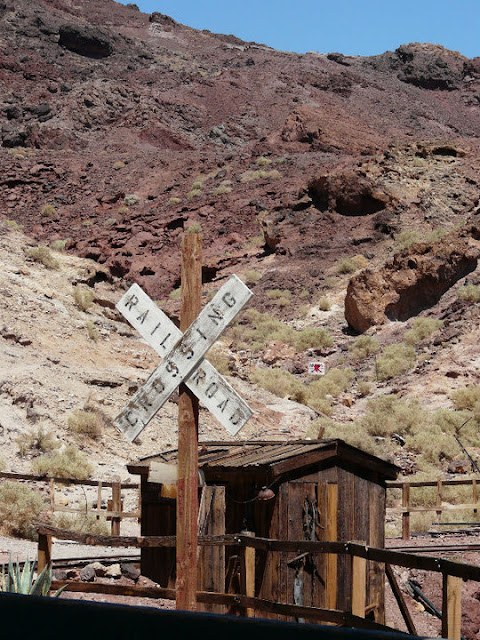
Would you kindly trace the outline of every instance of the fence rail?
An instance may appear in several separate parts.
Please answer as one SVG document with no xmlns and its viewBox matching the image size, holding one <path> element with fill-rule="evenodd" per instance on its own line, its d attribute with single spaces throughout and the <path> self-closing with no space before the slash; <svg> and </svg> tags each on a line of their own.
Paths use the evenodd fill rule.
<svg viewBox="0 0 480 640">
<path fill-rule="evenodd" d="M 24 482 L 34 482 L 48 484 L 49 496 L 49 509 L 52 513 L 60 512 L 85 515 L 90 514 L 95 515 L 98 519 L 105 515 L 110 522 L 111 534 L 116 536 L 120 535 L 122 519 L 131 518 L 141 519 L 141 508 L 139 483 L 123 483 L 119 482 L 87 479 L 83 480 L 62 477 L 40 476 L 10 472 L 0 472 L 0 479 Z M 58 503 L 57 498 L 57 485 L 63 486 L 68 485 L 97 488 L 96 497 L 96 507 L 86 505 L 80 508 L 67 507 Z M 137 511 L 129 512 L 123 510 L 123 503 L 121 495 L 122 490 L 136 490 L 138 494 L 137 501 L 138 507 Z M 110 488 L 109 497 L 107 501 L 107 509 L 102 509 L 102 491 Z"/>
<path fill-rule="evenodd" d="M 480 478 L 472 478 L 470 479 L 439 480 L 431 481 L 405 481 L 401 482 L 389 481 L 386 484 L 388 498 L 388 491 L 394 489 L 401 489 L 402 493 L 401 498 L 402 505 L 398 507 L 387 507 L 387 514 L 401 514 L 402 518 L 402 538 L 407 541 L 411 536 L 411 520 L 410 515 L 413 513 L 419 513 L 436 512 L 440 522 L 443 512 L 452 512 L 466 510 L 470 510 L 475 514 L 480 509 L 479 496 L 479 484 Z M 444 503 L 443 499 L 443 491 L 444 487 L 454 487 L 456 486 L 471 486 L 472 496 L 471 502 L 459 504 Z M 411 489 L 426 488 L 435 488 L 434 497 L 434 504 L 418 506 L 412 506 L 412 493 Z"/>
<path fill-rule="evenodd" d="M 442 610 L 442 636 L 457 640 L 461 638 L 461 606 L 462 584 L 465 579 L 480 582 L 480 567 L 437 558 L 371 547 L 354 542 L 333 542 L 283 541 L 236 534 L 217 536 L 199 536 L 199 546 L 215 546 L 234 545 L 240 548 L 242 581 L 242 593 L 232 593 L 198 592 L 198 602 L 223 605 L 236 609 L 246 615 L 250 612 L 268 612 L 295 618 L 302 618 L 369 629 L 387 629 L 382 625 L 365 620 L 367 611 L 366 596 L 366 564 L 368 560 L 385 564 L 389 580 L 410 633 L 416 633 L 411 617 L 391 569 L 391 565 L 440 573 L 443 581 Z M 255 555 L 256 551 L 269 552 L 289 552 L 319 554 L 344 554 L 351 558 L 353 578 L 351 611 L 345 612 L 334 609 L 324 609 L 274 602 L 254 596 L 248 586 L 255 583 Z M 129 546 L 137 548 L 162 546 L 175 547 L 176 536 L 153 536 L 133 537 L 88 535 L 39 524 L 38 568 L 40 569 L 52 561 L 52 538 L 72 539 L 88 544 L 121 547 Z M 70 583 L 55 581 L 53 589 L 68 584 L 67 588 L 73 591 L 98 592 L 175 599 L 175 589 L 153 588 L 125 587 L 92 583 Z"/>
</svg>

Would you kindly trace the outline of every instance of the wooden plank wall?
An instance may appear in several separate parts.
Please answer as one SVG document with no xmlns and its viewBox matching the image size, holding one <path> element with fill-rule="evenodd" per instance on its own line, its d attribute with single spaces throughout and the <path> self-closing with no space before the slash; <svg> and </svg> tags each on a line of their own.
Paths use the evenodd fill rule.
<svg viewBox="0 0 480 640">
<path fill-rule="evenodd" d="M 225 593 L 225 545 L 199 547 L 198 559 L 198 591 Z M 202 496 L 199 513 L 199 536 L 210 535 L 225 535 L 225 487 L 219 486 L 203 486 L 202 491 Z M 217 604 L 198 604 L 196 609 L 213 613 L 225 613 L 225 605 Z"/>
</svg>

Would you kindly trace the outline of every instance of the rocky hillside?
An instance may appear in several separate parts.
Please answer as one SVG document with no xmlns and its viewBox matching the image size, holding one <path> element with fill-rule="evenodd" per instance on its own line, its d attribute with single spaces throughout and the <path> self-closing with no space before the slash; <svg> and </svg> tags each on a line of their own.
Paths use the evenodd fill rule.
<svg viewBox="0 0 480 640">
<path fill-rule="evenodd" d="M 38 0 L 0 0 L 0 82 L 2 86 L 0 168 L 2 334 L 0 346 L 8 364 L 0 384 L 2 439 L 6 467 L 26 468 L 30 459 L 18 456 L 18 435 L 44 424 L 63 440 L 79 443 L 95 462 L 124 475 L 124 460 L 176 443 L 173 404 L 130 446 L 108 423 L 155 364 L 156 356 L 137 338 L 112 308 L 127 284 L 136 281 L 173 317 L 177 317 L 182 230 L 200 224 L 204 243 L 204 300 L 233 272 L 249 283 L 255 294 L 249 308 L 212 356 L 251 403 L 257 414 L 240 435 L 249 438 L 337 435 L 395 460 L 406 473 L 469 470 L 470 464 L 453 437 L 459 427 L 470 455 L 478 454 L 478 387 L 479 213 L 480 58 L 470 60 L 436 45 L 415 43 L 375 57 L 286 53 L 224 35 L 196 31 L 160 13 L 148 15 L 110 0 Z M 68 417 L 87 403 L 105 418 L 101 437 L 75 438 Z M 49 268 L 30 254 L 38 244 L 62 249 L 58 268 Z M 309 361 L 322 359 L 328 374 L 318 381 L 307 374 Z M 221 437 L 220 428 L 202 414 L 202 438 Z M 91 307 L 73 298 L 74 286 L 92 293 Z"/>
</svg>

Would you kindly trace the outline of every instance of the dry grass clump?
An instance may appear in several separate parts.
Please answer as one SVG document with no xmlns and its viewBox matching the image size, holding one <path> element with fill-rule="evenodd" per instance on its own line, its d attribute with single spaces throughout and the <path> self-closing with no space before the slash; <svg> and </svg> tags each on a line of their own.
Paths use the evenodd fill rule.
<svg viewBox="0 0 480 640">
<path fill-rule="evenodd" d="M 42 207 L 41 212 L 41 216 L 44 217 L 49 217 L 53 216 L 56 212 L 56 211 L 55 207 L 51 204 L 47 204 Z"/>
<path fill-rule="evenodd" d="M 305 403 L 318 411 L 327 415 L 331 415 L 331 409 L 332 401 L 336 398 L 349 387 L 355 373 L 350 369 L 345 369 L 333 368 L 324 375 L 307 386 L 306 399 Z"/>
<path fill-rule="evenodd" d="M 41 494 L 20 483 L 11 481 L 5 481 L 0 486 L 0 528 L 3 534 L 32 539 L 36 539 L 35 524 L 39 521 L 41 513 L 45 510 L 46 506 Z"/>
<path fill-rule="evenodd" d="M 433 318 L 419 317 L 415 319 L 411 329 L 405 333 L 404 340 L 408 345 L 416 345 L 432 335 L 432 334 L 443 326 L 443 321 Z"/>
<path fill-rule="evenodd" d="M 122 161 L 121 160 L 114 162 L 114 164 L 112 166 L 113 169 L 117 171 L 125 167 L 127 165 Z"/>
<path fill-rule="evenodd" d="M 245 282 L 248 284 L 255 284 L 262 278 L 262 274 L 259 272 L 255 270 L 249 270 L 244 273 Z"/>
<path fill-rule="evenodd" d="M 85 327 L 86 328 L 89 339 L 90 339 L 95 342 L 100 339 L 100 333 L 93 322 L 91 321 L 87 321 Z"/>
<path fill-rule="evenodd" d="M 41 264 L 47 268 L 52 270 L 59 269 L 60 265 L 58 261 L 52 254 L 49 248 L 45 246 L 39 246 L 30 248 L 28 255 L 32 260 Z"/>
<path fill-rule="evenodd" d="M 191 190 L 187 193 L 186 198 L 189 200 L 199 197 L 202 195 L 202 191 L 200 188 L 196 188 Z"/>
<path fill-rule="evenodd" d="M 73 293 L 74 301 L 76 305 L 79 309 L 83 311 L 87 311 L 93 304 L 94 299 L 94 295 L 93 291 L 84 287 L 80 285 L 76 285 L 73 289 Z"/>
<path fill-rule="evenodd" d="M 32 467 L 33 473 L 40 476 L 46 476 L 66 478 L 74 478 L 82 480 L 86 479 L 92 475 L 93 468 L 90 464 L 86 455 L 82 453 L 73 445 L 68 445 L 61 451 L 57 451 L 43 455 L 33 460 Z"/>
<path fill-rule="evenodd" d="M 255 368 L 251 373 L 250 377 L 253 382 L 270 392 L 282 398 L 287 398 L 305 404 L 306 390 L 306 386 L 295 376 L 289 372 L 278 369 L 265 369 Z"/>
<path fill-rule="evenodd" d="M 232 192 L 231 181 L 225 181 L 225 183 L 223 183 L 213 189 L 212 194 L 216 196 L 221 195 L 228 194 Z"/>
<path fill-rule="evenodd" d="M 480 286 L 471 284 L 461 287 L 458 291 L 458 297 L 463 300 L 470 303 L 476 303 L 480 302 Z"/>
<path fill-rule="evenodd" d="M 405 373 L 415 365 L 416 359 L 416 353 L 414 348 L 410 345 L 402 343 L 395 344 L 385 348 L 381 356 L 377 359 L 376 366 L 376 371 L 378 380 L 386 380 L 395 378 Z"/>
<path fill-rule="evenodd" d="M 281 307 L 288 306 L 291 301 L 291 291 L 287 289 L 284 290 L 280 289 L 272 289 L 266 291 L 266 296 L 273 302 L 277 305 Z"/>
<path fill-rule="evenodd" d="M 206 357 L 211 364 L 217 369 L 217 371 L 223 375 L 230 375 L 230 369 L 229 365 L 230 359 L 227 357 L 219 344 L 216 344 L 207 352 Z"/>
<path fill-rule="evenodd" d="M 267 166 L 271 164 L 272 162 L 272 160 L 271 159 L 264 156 L 260 156 L 256 161 L 257 166 Z"/>
<path fill-rule="evenodd" d="M 179 300 L 180 300 L 182 294 L 181 289 L 181 287 L 178 287 L 170 292 L 169 295 L 169 299 L 174 301 Z"/>
<path fill-rule="evenodd" d="M 23 225 L 19 224 L 14 220 L 9 219 L 5 219 L 1 222 L 3 226 L 8 227 L 12 229 L 21 231 L 24 227 Z"/>
<path fill-rule="evenodd" d="M 359 254 L 355 256 L 350 258 L 342 258 L 337 261 L 336 266 L 337 272 L 341 274 L 350 274 L 355 272 L 368 266 L 369 262 L 365 256 Z"/>
<path fill-rule="evenodd" d="M 364 432 L 359 424 L 355 422 L 341 423 L 325 416 L 321 416 L 308 427 L 306 435 L 307 438 L 329 439 L 338 438 L 365 451 L 379 455 L 378 447 L 374 439 L 369 435 Z"/>
<path fill-rule="evenodd" d="M 326 296 L 321 296 L 318 302 L 318 306 L 320 310 L 325 311 L 329 311 L 331 308 L 332 304 L 328 297 Z"/>
<path fill-rule="evenodd" d="M 240 180 L 242 183 L 246 183 L 257 180 L 262 179 L 267 179 L 276 180 L 281 178 L 281 173 L 275 169 L 267 170 L 261 169 L 256 170 L 247 170 L 241 175 Z"/>
<path fill-rule="evenodd" d="M 35 429 L 33 429 L 19 436 L 16 441 L 18 445 L 20 455 L 24 457 L 27 456 L 36 457 L 44 453 L 48 453 L 59 447 L 59 444 L 52 432 L 47 430 L 44 425 L 40 425 Z"/>
<path fill-rule="evenodd" d="M 354 343 L 349 348 L 350 356 L 352 360 L 357 361 L 363 360 L 372 355 L 378 353 L 380 347 L 377 339 L 371 336 L 366 335 L 362 335 L 357 337 Z"/>
<path fill-rule="evenodd" d="M 110 528 L 104 516 L 100 516 L 99 520 L 94 514 L 80 514 L 72 515 L 64 513 L 55 514 L 54 522 L 54 526 L 62 529 L 95 535 L 105 536 L 110 534 Z"/>
<path fill-rule="evenodd" d="M 418 243 L 420 239 L 418 233 L 415 231 L 403 231 L 402 233 L 396 234 L 394 238 L 397 245 L 398 249 L 402 249 L 407 248 L 413 244 Z"/>
<path fill-rule="evenodd" d="M 376 399 L 369 400 L 367 404 L 367 411 L 361 420 L 362 425 L 368 433 L 374 436 L 388 437 L 395 433 L 405 435 L 411 432 L 413 425 L 425 423 L 427 419 L 427 412 L 416 400 L 405 400 L 397 398 L 394 394 L 381 396 Z"/>
<path fill-rule="evenodd" d="M 133 206 L 139 203 L 140 201 L 140 197 L 136 194 L 126 194 L 123 200 L 124 205 L 128 207 Z"/>
<path fill-rule="evenodd" d="M 182 199 L 178 197 L 172 197 L 167 201 L 167 205 L 171 206 L 179 204 L 182 202 Z"/>
<path fill-rule="evenodd" d="M 67 419 L 67 423 L 74 434 L 81 436 L 85 436 L 94 440 L 97 440 L 101 438 L 107 425 L 107 421 L 104 415 L 98 410 L 92 407 L 86 407 L 88 408 L 74 410 Z"/>
<path fill-rule="evenodd" d="M 67 239 L 59 239 L 55 240 L 50 244 L 50 248 L 55 251 L 61 252 L 65 251 L 66 244 L 72 239 L 68 238 L 65 238 Z"/>
</svg>

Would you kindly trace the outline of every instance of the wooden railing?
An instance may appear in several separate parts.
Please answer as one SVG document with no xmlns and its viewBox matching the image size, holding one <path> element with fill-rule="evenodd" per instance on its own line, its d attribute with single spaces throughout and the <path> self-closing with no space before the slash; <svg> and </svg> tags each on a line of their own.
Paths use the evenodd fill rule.
<svg viewBox="0 0 480 640">
<path fill-rule="evenodd" d="M 387 508 L 387 514 L 401 514 L 402 518 L 402 538 L 406 540 L 410 539 L 411 531 L 411 513 L 417 513 L 436 512 L 440 522 L 443 512 L 452 512 L 466 510 L 472 510 L 472 514 L 476 514 L 480 507 L 478 491 L 478 483 L 480 479 L 471 479 L 440 480 L 434 481 L 405 481 L 399 482 L 391 481 L 387 482 L 387 499 L 388 497 L 388 491 L 394 489 L 401 489 L 402 493 L 401 497 L 402 505 L 399 507 L 391 507 Z M 442 494 L 444 487 L 450 487 L 452 486 L 471 486 L 472 494 L 472 498 L 471 502 L 460 504 L 444 503 Z M 434 504 L 429 505 L 415 506 L 412 505 L 412 489 L 428 487 L 434 488 Z"/>
<path fill-rule="evenodd" d="M 465 579 L 480 582 L 480 567 L 437 558 L 371 547 L 356 543 L 295 541 L 281 541 L 239 534 L 219 536 L 200 536 L 198 542 L 199 546 L 235 545 L 239 548 L 241 560 L 241 581 L 242 593 L 227 593 L 198 591 L 197 602 L 222 605 L 248 616 L 268 612 L 294 618 L 303 618 L 307 620 L 368 629 L 389 629 L 384 626 L 365 619 L 367 611 L 366 598 L 367 560 L 384 564 L 388 578 L 409 632 L 416 635 L 415 627 L 392 570 L 392 565 L 407 568 L 441 573 L 443 582 L 442 601 L 442 636 L 457 640 L 461 639 L 462 584 Z M 255 555 L 257 551 L 268 552 L 284 552 L 341 555 L 350 556 L 352 565 L 352 599 L 351 611 L 346 612 L 334 609 L 325 609 L 275 602 L 256 597 L 253 592 L 255 581 Z M 176 542 L 175 536 L 149 537 L 122 537 L 98 536 L 57 529 L 44 525 L 39 525 L 38 569 L 52 561 L 52 538 L 68 538 L 87 544 L 117 547 L 174 547 Z M 52 588 L 56 589 L 66 584 L 69 591 L 106 593 L 142 597 L 175 599 L 175 590 L 158 587 L 149 588 L 93 583 L 54 581 Z"/>
<path fill-rule="evenodd" d="M 135 490 L 140 494 L 139 487 L 138 483 L 124 483 L 111 481 L 91 480 L 80 480 L 72 478 L 36 476 L 29 474 L 22 474 L 10 472 L 0 472 L 0 479 L 28 482 L 42 483 L 48 486 L 49 496 L 49 512 L 61 512 L 84 515 L 89 514 L 95 515 L 99 519 L 104 516 L 111 522 L 111 536 L 119 536 L 121 531 L 121 520 L 127 518 L 141 519 L 141 508 L 140 495 L 137 498 L 138 509 L 134 512 L 127 512 L 123 510 L 123 503 L 121 494 L 122 490 Z M 96 507 L 90 506 L 87 501 L 84 507 L 75 508 L 60 505 L 57 499 L 58 485 L 63 487 L 73 485 L 85 487 L 96 487 Z M 107 509 L 102 509 L 102 496 L 105 489 L 110 491 L 107 500 Z"/>
</svg>

